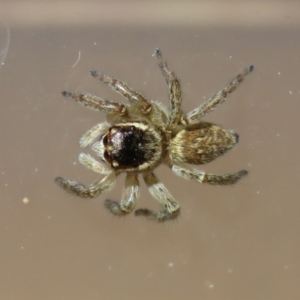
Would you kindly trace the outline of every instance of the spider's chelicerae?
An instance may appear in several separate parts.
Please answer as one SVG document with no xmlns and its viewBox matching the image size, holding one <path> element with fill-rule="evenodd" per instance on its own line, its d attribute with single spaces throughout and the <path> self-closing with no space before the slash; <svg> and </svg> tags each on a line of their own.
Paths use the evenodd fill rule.
<svg viewBox="0 0 300 300">
<path fill-rule="evenodd" d="M 231 130 L 225 129 L 218 125 L 202 121 L 204 116 L 226 100 L 228 94 L 234 91 L 237 87 L 253 69 L 252 64 L 234 78 L 226 87 L 218 92 L 197 108 L 188 113 L 183 112 L 181 106 L 182 100 L 180 82 L 175 74 L 163 59 L 161 51 L 157 48 L 154 54 L 158 60 L 158 64 L 166 80 L 169 91 L 170 106 L 169 111 L 159 102 L 148 100 L 142 95 L 132 89 L 125 83 L 108 75 L 92 70 L 90 75 L 105 83 L 128 100 L 128 104 L 123 104 L 87 94 L 62 91 L 62 95 L 74 99 L 85 106 L 105 113 L 107 122 L 98 124 L 83 135 L 80 140 L 80 147 L 90 146 L 94 150 L 100 161 L 85 153 L 79 154 L 79 160 L 81 164 L 105 177 L 87 187 L 80 183 L 60 177 L 55 178 L 55 182 L 66 191 L 85 198 L 93 198 L 108 192 L 114 187 L 118 176 L 122 172 L 126 173 L 125 187 L 120 203 L 107 199 L 104 203 L 106 208 L 116 215 L 125 215 L 131 212 L 135 207 L 140 191 L 138 175 L 142 175 L 151 195 L 162 205 L 162 211 L 154 211 L 144 208 L 135 210 L 135 216 L 144 216 L 157 221 L 163 221 L 173 219 L 179 215 L 180 209 L 179 205 L 163 184 L 154 173 L 154 169 L 164 163 L 177 175 L 185 179 L 215 185 L 229 185 L 235 183 L 248 172 L 244 170 L 234 173 L 219 175 L 206 173 L 189 167 L 185 164 L 193 164 L 197 165 L 208 163 L 229 150 L 238 142 L 238 135 Z"/>
</svg>

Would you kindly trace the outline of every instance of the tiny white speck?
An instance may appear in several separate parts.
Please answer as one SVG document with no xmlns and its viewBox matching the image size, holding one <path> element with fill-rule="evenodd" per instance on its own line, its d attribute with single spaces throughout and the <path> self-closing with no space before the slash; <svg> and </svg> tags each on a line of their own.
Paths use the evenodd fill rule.
<svg viewBox="0 0 300 300">
<path fill-rule="evenodd" d="M 230 59 L 232 59 L 232 56 L 229 56 Z"/>
<path fill-rule="evenodd" d="M 257 191 L 257 194 L 260 194 L 260 191 Z"/>
<path fill-rule="evenodd" d="M 51 216 L 48 216 L 47 219 L 50 220 L 51 218 Z"/>
<path fill-rule="evenodd" d="M 37 172 L 38 172 L 38 168 L 35 168 L 34 171 Z"/>
<path fill-rule="evenodd" d="M 214 286 L 211 282 L 207 281 L 206 280 L 205 284 L 209 289 L 213 289 L 214 287 Z"/>
<path fill-rule="evenodd" d="M 232 269 L 228 269 L 228 273 L 232 273 Z"/>
<path fill-rule="evenodd" d="M 168 267 L 170 267 L 170 268 L 174 266 L 174 263 L 170 263 L 169 262 Z"/>
<path fill-rule="evenodd" d="M 25 249 L 23 248 L 25 247 L 21 246 L 21 250 Z"/>
<path fill-rule="evenodd" d="M 278 72 L 278 75 L 281 75 L 281 72 Z"/>
<path fill-rule="evenodd" d="M 29 199 L 26 197 L 24 198 L 22 199 L 24 200 L 22 200 L 24 204 L 28 204 L 29 203 Z"/>
<path fill-rule="evenodd" d="M 292 91 L 290 89 L 289 94 L 292 94 Z"/>
<path fill-rule="evenodd" d="M 280 135 L 280 133 L 277 133 L 276 136 L 279 137 Z"/>
<path fill-rule="evenodd" d="M 76 165 L 77 164 L 76 160 L 74 163 L 73 161 L 73 165 Z"/>
<path fill-rule="evenodd" d="M 111 266 L 108 266 L 108 269 L 109 271 L 113 269 L 112 268 Z"/>
<path fill-rule="evenodd" d="M 95 43 L 94 41 L 94 45 L 97 45 L 96 41 Z"/>
</svg>

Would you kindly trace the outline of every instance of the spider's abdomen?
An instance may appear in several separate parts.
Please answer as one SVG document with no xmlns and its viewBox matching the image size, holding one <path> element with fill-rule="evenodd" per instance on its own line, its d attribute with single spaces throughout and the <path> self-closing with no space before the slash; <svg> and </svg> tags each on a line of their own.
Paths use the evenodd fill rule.
<svg viewBox="0 0 300 300">
<path fill-rule="evenodd" d="M 173 161 L 177 161 L 192 164 L 204 164 L 209 162 L 220 156 L 232 148 L 238 141 L 238 135 L 232 131 L 225 129 L 220 126 L 210 123 L 202 122 L 198 124 L 188 126 L 175 134 L 171 141 L 170 153 L 172 157 Z"/>
<path fill-rule="evenodd" d="M 141 172 L 155 167 L 162 161 L 163 143 L 161 133 L 145 122 L 127 122 L 111 126 L 103 139 L 103 144 L 105 149 L 104 153 L 104 157 L 109 164 L 116 170 L 131 172 Z"/>
</svg>

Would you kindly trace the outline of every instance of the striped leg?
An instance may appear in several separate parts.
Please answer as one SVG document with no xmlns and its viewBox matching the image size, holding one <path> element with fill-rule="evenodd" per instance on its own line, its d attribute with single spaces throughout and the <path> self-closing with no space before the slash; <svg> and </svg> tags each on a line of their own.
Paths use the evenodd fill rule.
<svg viewBox="0 0 300 300">
<path fill-rule="evenodd" d="M 121 216 L 130 213 L 134 208 L 136 204 L 137 200 L 139 196 L 139 182 L 136 174 L 132 174 L 128 173 L 126 177 L 125 183 L 125 187 L 123 191 L 123 195 L 120 203 L 117 202 L 109 199 L 106 199 L 104 203 L 105 207 L 110 210 L 113 214 Z"/>
<path fill-rule="evenodd" d="M 170 70 L 166 62 L 162 59 L 162 55 L 161 50 L 157 48 L 155 51 L 154 55 L 156 56 L 158 60 L 158 64 L 162 72 L 166 79 L 169 88 L 170 110 L 170 115 L 167 123 L 166 130 L 170 130 L 174 129 L 177 125 L 181 117 L 181 104 L 182 100 L 181 95 L 181 89 L 179 80 L 176 76 L 174 72 Z"/>
<path fill-rule="evenodd" d="M 176 201 L 166 188 L 163 183 L 161 183 L 158 179 L 154 174 L 155 173 L 151 173 L 144 176 L 145 183 L 147 184 L 150 193 L 160 204 L 163 208 L 163 211 L 154 212 L 146 208 L 144 209 L 139 209 L 135 211 L 135 215 L 138 216 L 142 215 L 154 220 L 160 222 L 176 218 L 179 214 L 180 211 L 178 203 Z"/>
<path fill-rule="evenodd" d="M 178 176 L 185 179 L 190 180 L 196 181 L 202 183 L 208 183 L 212 185 L 230 185 L 235 183 L 249 172 L 245 170 L 243 170 L 235 173 L 220 175 L 205 173 L 196 169 L 189 169 L 186 167 L 182 167 L 177 165 L 173 165 L 172 167 L 172 171 Z"/>
<path fill-rule="evenodd" d="M 99 180 L 87 187 L 82 184 L 75 181 L 66 179 L 62 177 L 57 177 L 55 178 L 55 182 L 62 188 L 68 192 L 76 195 L 83 198 L 93 198 L 106 193 L 113 189 L 115 185 L 116 181 L 116 177 L 117 177 L 115 172 L 110 172 L 107 176 L 100 180 Z"/>
<path fill-rule="evenodd" d="M 243 81 L 247 75 L 253 71 L 254 67 L 255 66 L 251 65 L 245 69 L 239 74 L 223 89 L 218 92 L 204 103 L 189 113 L 187 114 L 186 121 L 187 124 L 192 124 L 197 123 L 208 113 L 212 111 L 219 105 L 224 102 L 227 98 L 228 94 L 232 93 L 240 84 Z"/>
</svg>

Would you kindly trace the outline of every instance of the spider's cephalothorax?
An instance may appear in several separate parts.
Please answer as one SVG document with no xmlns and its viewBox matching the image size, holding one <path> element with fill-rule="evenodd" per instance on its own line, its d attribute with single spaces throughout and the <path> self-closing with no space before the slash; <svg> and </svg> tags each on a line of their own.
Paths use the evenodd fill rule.
<svg viewBox="0 0 300 300">
<path fill-rule="evenodd" d="M 99 149 L 98 156 L 103 157 L 108 162 L 115 171 L 132 172 L 144 172 L 152 169 L 161 162 L 165 155 L 163 132 L 152 126 L 146 122 L 137 122 L 126 122 L 111 126 L 108 131 L 99 142 L 94 145 L 94 149 Z"/>
<path fill-rule="evenodd" d="M 223 185 L 233 184 L 248 173 L 244 170 L 234 173 L 219 175 L 206 173 L 189 167 L 185 164 L 206 164 L 231 149 L 238 141 L 238 135 L 232 131 L 225 129 L 218 125 L 201 121 L 204 116 L 226 100 L 228 94 L 234 91 L 243 80 L 253 69 L 252 64 L 238 75 L 223 89 L 218 92 L 197 108 L 188 113 L 184 113 L 181 108 L 181 92 L 180 83 L 174 72 L 170 70 L 165 61 L 163 61 L 161 51 L 156 48 L 155 53 L 161 70 L 166 79 L 169 88 L 170 112 L 160 103 L 148 100 L 121 81 L 93 70 L 91 72 L 92 76 L 107 84 L 127 99 L 129 103 L 125 104 L 103 99 L 93 95 L 63 91 L 62 95 L 72 98 L 85 106 L 98 110 L 106 114 L 107 122 L 98 124 L 83 135 L 79 142 L 82 147 L 91 146 L 99 158 L 100 162 L 84 152 L 79 155 L 79 161 L 88 168 L 106 176 L 87 187 L 77 182 L 60 177 L 55 178 L 56 183 L 67 191 L 82 197 L 91 198 L 106 193 L 114 187 L 118 175 L 123 172 L 127 173 L 121 203 L 108 199 L 103 203 L 114 215 L 124 215 L 130 213 L 134 208 L 139 195 L 139 186 L 138 175 L 142 174 L 152 196 L 159 202 L 163 209 L 155 212 L 145 208 L 136 210 L 134 214 L 146 216 L 157 221 L 163 221 L 176 218 L 179 214 L 180 208 L 178 204 L 163 184 L 158 179 L 153 172 L 158 165 L 164 164 L 171 168 L 174 173 L 182 178 L 203 183 Z"/>
</svg>

